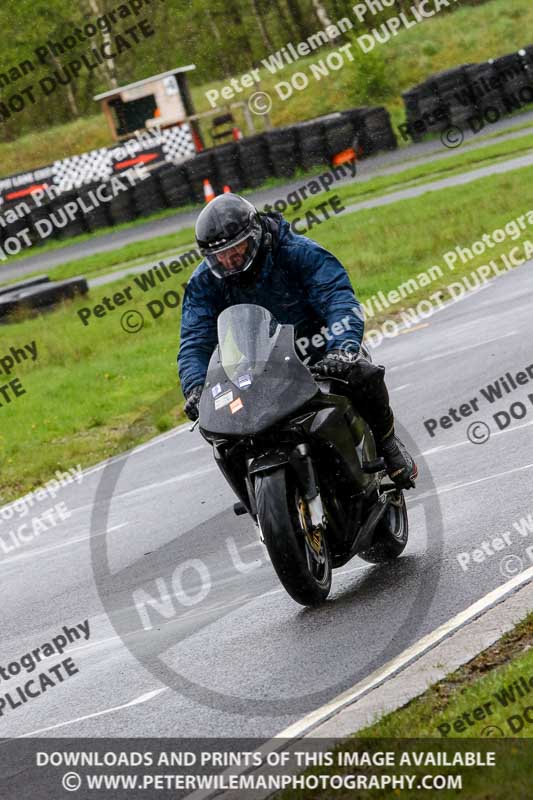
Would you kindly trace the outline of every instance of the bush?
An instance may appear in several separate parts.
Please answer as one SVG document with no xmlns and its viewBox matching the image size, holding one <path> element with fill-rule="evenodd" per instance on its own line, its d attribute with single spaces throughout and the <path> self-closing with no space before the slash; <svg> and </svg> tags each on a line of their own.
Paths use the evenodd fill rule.
<svg viewBox="0 0 533 800">
<path fill-rule="evenodd" d="M 351 51 L 354 57 L 352 64 L 354 74 L 355 86 L 353 98 L 355 105 L 375 105 L 395 94 L 397 90 L 396 76 L 391 69 L 382 48 L 376 47 L 367 54 L 362 51 L 355 37 L 350 37 Z"/>
</svg>

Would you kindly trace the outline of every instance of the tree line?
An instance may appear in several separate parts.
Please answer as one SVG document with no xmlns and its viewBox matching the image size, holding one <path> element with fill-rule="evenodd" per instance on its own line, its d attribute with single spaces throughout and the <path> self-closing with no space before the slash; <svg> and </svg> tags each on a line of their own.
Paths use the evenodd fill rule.
<svg viewBox="0 0 533 800">
<path fill-rule="evenodd" d="M 190 74 L 190 81 L 198 83 L 230 77 L 260 64 L 261 59 L 290 42 L 297 43 L 343 17 L 354 20 L 352 0 L 79 0 L 74 4 L 69 0 L 2 0 L 0 7 L 0 24 L 4 33 L 0 59 L 0 141 L 10 141 L 30 131 L 42 129 L 98 112 L 93 95 L 184 64 L 196 63 L 197 70 Z M 364 23 L 357 23 L 357 30 L 363 32 L 395 13 L 407 10 L 421 0 L 394 0 L 394 5 L 375 16 L 368 14 Z M 453 9 L 463 5 L 477 5 L 489 0 L 458 0 Z M 71 65 L 81 61 L 81 67 Z"/>
</svg>

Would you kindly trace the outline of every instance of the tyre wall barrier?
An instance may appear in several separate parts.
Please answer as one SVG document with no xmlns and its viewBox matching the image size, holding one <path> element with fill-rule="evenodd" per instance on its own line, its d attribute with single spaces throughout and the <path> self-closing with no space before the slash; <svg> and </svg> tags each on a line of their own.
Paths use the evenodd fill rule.
<svg viewBox="0 0 533 800">
<path fill-rule="evenodd" d="M 52 201 L 42 197 L 38 207 L 30 198 L 0 206 L 0 245 L 26 229 L 33 246 L 55 239 L 63 240 L 148 216 L 159 210 L 204 202 L 204 180 L 208 179 L 217 195 L 227 186 L 233 191 L 259 187 L 270 177 L 291 178 L 299 167 L 306 170 L 329 165 L 336 154 L 354 147 L 359 155 L 369 155 L 381 149 L 390 149 L 397 146 L 387 111 L 383 107 L 350 109 L 252 136 L 203 151 L 177 165 L 167 162 L 155 166 L 146 179 L 120 192 L 109 201 L 95 205 L 90 196 L 103 183 L 95 183 L 64 193 Z M 67 203 L 78 203 L 79 209 L 72 220 L 66 216 L 64 208 Z M 109 183 L 104 182 L 104 195 L 110 197 L 113 193 Z M 6 255 L 15 254 L 6 248 Z"/>
<path fill-rule="evenodd" d="M 254 136 L 242 139 L 239 143 L 240 160 L 245 186 L 250 188 L 254 188 L 259 186 L 272 175 L 267 143 L 265 134 L 259 134 Z"/>
<path fill-rule="evenodd" d="M 34 278 L 33 278 L 3 287 L 0 287 L 0 296 L 8 294 L 13 294 L 29 288 L 49 282 L 50 280 L 48 276 L 39 276 Z"/>
<path fill-rule="evenodd" d="M 276 177 L 292 177 L 300 164 L 298 138 L 297 134 L 298 126 L 293 125 L 269 131 L 265 134 L 265 138 L 268 151 L 271 173 Z"/>
<path fill-rule="evenodd" d="M 200 153 L 193 158 L 186 161 L 183 164 L 189 185 L 190 185 L 194 201 L 200 203 L 204 203 L 204 186 L 203 181 L 206 179 L 210 181 L 215 193 L 220 193 L 221 189 L 218 184 L 218 177 L 216 171 L 215 161 L 213 156 L 211 148 Z"/>
<path fill-rule="evenodd" d="M 192 189 L 187 178 L 186 172 L 182 166 L 168 164 L 153 172 L 158 181 L 162 195 L 168 208 L 178 207 L 184 205 L 194 202 Z"/>
<path fill-rule="evenodd" d="M 66 299 L 71 299 L 80 294 L 85 294 L 89 291 L 86 279 L 81 277 L 76 277 L 67 280 L 55 282 L 48 282 L 24 288 L 17 288 L 0 295 L 0 319 L 7 322 L 9 317 L 18 312 L 36 311 L 52 307 Z"/>
<path fill-rule="evenodd" d="M 237 192 L 245 187 L 245 182 L 244 175 L 241 163 L 240 150 L 238 143 L 234 142 L 216 147 L 212 151 L 218 186 L 223 190 L 225 186 L 230 187 L 233 192 Z"/>
<path fill-rule="evenodd" d="M 481 63 L 470 63 L 432 75 L 425 81 L 402 94 L 405 108 L 406 121 L 411 138 L 418 142 L 426 134 L 439 133 L 451 125 L 463 126 L 470 118 L 483 114 L 489 109 L 495 109 L 500 116 L 507 115 L 533 101 L 533 44 L 515 52 Z"/>
</svg>

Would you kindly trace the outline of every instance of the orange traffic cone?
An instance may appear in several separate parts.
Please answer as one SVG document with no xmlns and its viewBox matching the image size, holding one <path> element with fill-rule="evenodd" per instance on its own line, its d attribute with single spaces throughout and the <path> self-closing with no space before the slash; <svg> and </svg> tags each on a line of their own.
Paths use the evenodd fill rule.
<svg viewBox="0 0 533 800">
<path fill-rule="evenodd" d="M 332 165 L 337 166 L 346 163 L 350 161 L 357 161 L 357 155 L 356 151 L 352 148 L 348 148 L 334 155 L 332 159 Z"/>
<path fill-rule="evenodd" d="M 229 185 L 224 185 L 223 188 L 223 193 L 231 193 L 231 189 Z"/>
<path fill-rule="evenodd" d="M 204 195 L 204 199 L 207 204 L 215 198 L 215 193 L 208 179 L 203 179 Z"/>
</svg>

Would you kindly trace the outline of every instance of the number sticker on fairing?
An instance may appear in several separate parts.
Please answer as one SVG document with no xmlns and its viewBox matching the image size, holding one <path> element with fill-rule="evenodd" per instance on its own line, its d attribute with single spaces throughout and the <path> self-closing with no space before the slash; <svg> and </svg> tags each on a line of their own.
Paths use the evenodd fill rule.
<svg viewBox="0 0 533 800">
<path fill-rule="evenodd" d="M 216 399 L 214 403 L 216 411 L 224 407 L 231 403 L 233 399 L 233 391 L 228 391 Z"/>
</svg>

